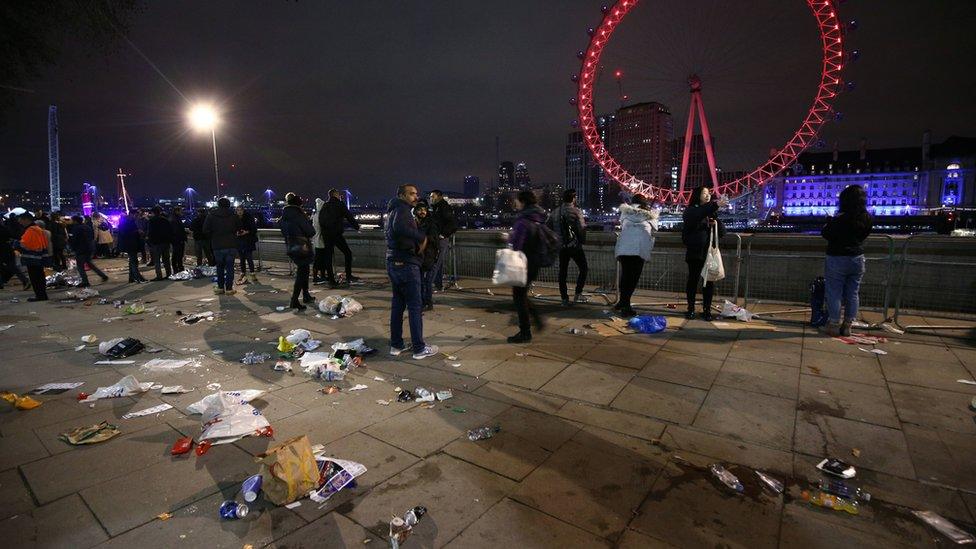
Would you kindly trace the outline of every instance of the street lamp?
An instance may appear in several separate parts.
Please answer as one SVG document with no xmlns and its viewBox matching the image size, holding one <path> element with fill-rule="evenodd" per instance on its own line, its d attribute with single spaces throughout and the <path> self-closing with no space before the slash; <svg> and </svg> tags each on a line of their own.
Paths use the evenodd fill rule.
<svg viewBox="0 0 976 549">
<path fill-rule="evenodd" d="M 204 132 L 209 130 L 211 134 L 213 147 L 215 181 L 217 193 L 216 197 L 220 197 L 222 193 L 220 188 L 216 141 L 215 136 L 215 128 L 219 121 L 216 110 L 210 105 L 202 104 L 198 104 L 191 109 L 188 116 L 191 126 L 198 131 Z"/>
</svg>

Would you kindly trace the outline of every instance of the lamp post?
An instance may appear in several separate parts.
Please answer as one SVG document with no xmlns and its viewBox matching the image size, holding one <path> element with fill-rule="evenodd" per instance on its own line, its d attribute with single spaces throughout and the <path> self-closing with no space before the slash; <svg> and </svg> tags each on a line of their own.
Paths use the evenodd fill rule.
<svg viewBox="0 0 976 549">
<path fill-rule="evenodd" d="M 216 191 L 216 197 L 218 198 L 222 195 L 219 179 L 219 173 L 215 129 L 218 122 L 218 118 L 216 110 L 210 105 L 201 104 L 192 108 L 189 114 L 189 119 L 192 126 L 198 131 L 210 131 L 212 139 L 214 162 L 214 168 Z"/>
</svg>

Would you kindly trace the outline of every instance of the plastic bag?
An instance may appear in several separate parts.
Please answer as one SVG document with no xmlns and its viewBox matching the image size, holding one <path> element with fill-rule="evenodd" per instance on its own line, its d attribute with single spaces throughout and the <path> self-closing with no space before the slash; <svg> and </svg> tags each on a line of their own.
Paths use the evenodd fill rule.
<svg viewBox="0 0 976 549">
<path fill-rule="evenodd" d="M 725 300 L 722 307 L 721 316 L 727 318 L 735 318 L 741 321 L 747 322 L 751 320 L 754 314 L 743 308 L 738 306 L 727 300 Z"/>
<path fill-rule="evenodd" d="M 496 250 L 496 263 L 492 279 L 493 284 L 500 285 L 522 287 L 526 286 L 527 276 L 527 259 L 525 253 L 507 248 Z"/>
<path fill-rule="evenodd" d="M 338 295 L 329 295 L 319 302 L 318 307 L 321 313 L 332 315 L 338 315 L 342 301 L 342 297 Z"/>
<path fill-rule="evenodd" d="M 278 505 L 284 505 L 292 502 L 318 487 L 319 479 L 319 470 L 309 441 L 306 435 L 301 435 L 273 448 L 257 457 L 261 463 L 262 489 L 266 499 Z"/>
<path fill-rule="evenodd" d="M 255 408 L 241 399 L 239 395 L 226 392 L 217 392 L 216 398 L 207 400 L 211 397 L 206 397 L 207 404 L 202 413 L 202 422 L 203 430 L 197 442 L 210 441 L 213 445 L 233 442 L 249 435 L 254 435 L 271 426 L 266 418 Z"/>
<path fill-rule="evenodd" d="M 709 239 L 709 244 L 704 266 L 701 275 L 704 283 L 720 281 L 725 278 L 724 265 L 718 245 L 718 227 L 716 222 L 712 227 Z"/>
<path fill-rule="evenodd" d="M 667 327 L 667 322 L 666 317 L 662 316 L 648 315 L 641 315 L 633 317 L 629 320 L 628 324 L 640 333 L 649 334 L 654 334 L 664 331 Z"/>
<path fill-rule="evenodd" d="M 192 404 L 187 407 L 188 414 L 201 414 L 217 400 L 219 399 L 219 395 L 222 393 L 236 397 L 241 403 L 247 403 L 266 394 L 265 390 L 241 390 L 237 391 L 224 391 L 211 394 Z"/>
<path fill-rule="evenodd" d="M 106 387 L 98 387 L 95 392 L 80 402 L 90 402 L 104 398 L 114 398 L 134 395 L 148 391 L 153 386 L 152 382 L 139 383 L 133 375 L 127 375 L 121 379 L 116 384 Z"/>
<path fill-rule="evenodd" d="M 356 300 L 350 297 L 346 297 L 341 300 L 339 311 L 340 316 L 351 316 L 363 310 L 363 306 Z"/>
</svg>

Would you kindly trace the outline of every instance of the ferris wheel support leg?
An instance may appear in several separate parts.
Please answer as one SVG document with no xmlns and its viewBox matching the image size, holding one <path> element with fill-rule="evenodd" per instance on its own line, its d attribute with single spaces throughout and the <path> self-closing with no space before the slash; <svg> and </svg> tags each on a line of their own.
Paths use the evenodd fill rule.
<svg viewBox="0 0 976 549">
<path fill-rule="evenodd" d="M 716 166 L 710 133 L 704 111 L 703 103 L 700 95 L 696 95 L 698 111 L 702 131 L 705 150 L 709 167 L 709 171 L 713 185 L 713 191 L 717 194 L 719 191 Z"/>
<path fill-rule="evenodd" d="M 697 95 L 692 92 L 687 125 L 683 147 L 682 163 L 679 180 L 679 193 L 683 193 L 685 185 L 686 178 L 690 155 L 695 112 Z"/>
</svg>

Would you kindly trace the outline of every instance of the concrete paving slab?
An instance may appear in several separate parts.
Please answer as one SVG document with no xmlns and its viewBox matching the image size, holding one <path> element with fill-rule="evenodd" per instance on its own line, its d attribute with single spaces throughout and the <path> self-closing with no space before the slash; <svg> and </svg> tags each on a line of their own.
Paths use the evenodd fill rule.
<svg viewBox="0 0 976 549">
<path fill-rule="evenodd" d="M 896 524 L 877 525 L 857 517 L 851 517 L 845 513 L 839 513 L 811 508 L 799 503 L 786 505 L 782 522 L 781 543 L 783 547 L 835 548 L 839 546 L 846 547 L 936 547 L 931 536 L 926 537 L 904 517 L 898 517 Z M 891 526 L 899 526 L 899 531 L 890 533 Z M 897 534 L 911 533 L 911 537 L 906 539 Z M 827 513 L 843 514 L 843 517 L 833 517 Z"/>
<path fill-rule="evenodd" d="M 463 414 L 458 414 L 442 408 L 427 409 L 422 407 L 415 407 L 393 417 L 374 424 L 364 429 L 364 433 L 418 456 L 422 457 L 432 454 L 459 437 L 464 436 L 468 430 L 497 423 L 490 416 L 471 410 Z"/>
<path fill-rule="evenodd" d="M 611 404 L 612 408 L 623 410 L 670 422 L 688 424 L 694 420 L 702 403 L 705 399 L 707 392 L 700 389 L 644 378 L 636 378 L 627 384 Z"/>
<path fill-rule="evenodd" d="M 600 452 L 619 456 L 626 459 L 638 459 L 657 468 L 662 467 L 671 455 L 666 448 L 655 442 L 592 426 L 583 426 L 571 439 L 574 443 L 586 446 Z"/>
<path fill-rule="evenodd" d="M 568 366 L 542 387 L 541 391 L 554 394 L 571 399 L 581 400 L 597 404 L 608 405 L 637 373 L 632 369 L 593 362 L 579 361 Z"/>
<path fill-rule="evenodd" d="M 670 549 L 678 547 L 661 540 L 647 535 L 632 529 L 624 530 L 624 532 L 616 546 L 619 549 Z"/>
<path fill-rule="evenodd" d="M 367 540 L 374 545 L 386 543 L 384 538 L 374 535 L 358 524 L 338 513 L 333 512 L 314 521 L 277 540 L 266 546 L 267 549 L 318 549 L 324 546 L 349 547 L 367 546 Z"/>
<path fill-rule="evenodd" d="M 693 424 L 696 427 L 738 440 L 750 441 L 781 449 L 788 450 L 792 448 L 795 408 L 795 401 L 724 387 L 715 387 L 710 391 Z"/>
<path fill-rule="evenodd" d="M 16 515 L 26 513 L 35 508 L 35 504 L 28 488 L 21 477 L 19 472 L 15 469 L 9 469 L 4 471 L 0 472 L 0 520 Z"/>
<path fill-rule="evenodd" d="M 658 438 L 664 430 L 666 424 L 643 416 L 627 412 L 603 408 L 580 402 L 567 402 L 555 413 L 560 417 L 585 425 L 594 426 L 647 440 Z"/>
<path fill-rule="evenodd" d="M 888 383 L 899 417 L 903 422 L 925 427 L 971 434 L 976 434 L 976 425 L 970 405 L 972 396 L 966 394 L 894 383 Z"/>
<path fill-rule="evenodd" d="M 373 535 L 385 537 L 388 533 L 391 513 L 402 513 L 412 506 L 423 505 L 428 509 L 428 514 L 413 532 L 409 543 L 422 547 L 437 547 L 447 543 L 513 490 L 515 483 L 491 472 L 444 454 L 439 454 L 413 466 L 376 487 L 348 509 L 340 511 L 346 516 L 367 527 Z"/>
<path fill-rule="evenodd" d="M 800 381 L 800 399 L 798 410 L 811 412 L 896 428 L 901 426 L 889 392 L 886 387 L 882 387 L 815 376 L 802 375 Z"/>
<path fill-rule="evenodd" d="M 864 468 L 910 479 L 915 479 L 915 472 L 903 433 L 899 430 L 841 418 L 821 415 L 809 412 L 801 412 L 797 417 L 795 441 L 794 445 L 795 451 L 813 456 L 838 457 L 858 468 Z"/>
<path fill-rule="evenodd" d="M 20 465 L 46 458 L 51 454 L 35 433 L 28 431 L 23 431 L 0 437 L 0 471 L 11 469 Z M 21 413 L 31 411 L 15 411 Z"/>
<path fill-rule="evenodd" d="M 884 386 L 886 382 L 877 358 L 855 350 L 859 354 L 855 355 L 850 353 L 842 355 L 838 353 L 804 349 L 801 361 L 801 372 L 804 374 L 874 385 L 879 386 Z"/>
<path fill-rule="evenodd" d="M 728 355 L 728 359 L 738 359 L 751 362 L 755 361 L 784 366 L 799 367 L 801 360 L 801 349 L 793 343 L 783 343 L 776 340 L 765 339 L 767 340 L 739 340 L 734 343 Z"/>
<path fill-rule="evenodd" d="M 769 472 L 784 478 L 793 476 L 792 453 L 705 432 L 694 428 L 674 425 L 669 425 L 660 438 L 661 447 L 682 454 L 689 452 L 703 456 L 709 456 L 719 461 L 738 464 Z"/>
<path fill-rule="evenodd" d="M 0 529 L 3 533 L 4 543 L 12 547 L 61 547 L 84 548 L 91 547 L 107 539 L 107 535 L 77 494 L 59 500 L 34 509 L 26 513 L 13 516 L 0 522 Z"/>
<path fill-rule="evenodd" d="M 566 399 L 554 396 L 541 394 L 516 387 L 496 382 L 490 382 L 476 389 L 474 394 L 490 399 L 504 402 L 522 407 L 545 412 L 553 413 L 566 403 Z"/>
<path fill-rule="evenodd" d="M 533 443 L 549 451 L 554 451 L 567 441 L 579 430 L 579 426 L 574 422 L 551 415 L 518 407 L 511 407 L 495 417 L 494 421 L 503 427 L 504 431 L 514 434 L 524 439 L 533 441 Z"/>
<path fill-rule="evenodd" d="M 569 366 L 567 363 L 562 361 L 543 358 L 537 355 L 530 355 L 528 350 L 526 356 L 508 358 L 481 376 L 487 380 L 496 381 L 529 389 L 536 390 L 540 388 Z"/>
<path fill-rule="evenodd" d="M 531 507 L 607 539 L 616 539 L 629 522 L 633 511 L 644 498 L 651 485 L 657 467 L 636 455 L 629 458 L 607 453 L 599 449 L 569 441 L 522 482 L 512 498 Z"/>
<path fill-rule="evenodd" d="M 493 507 L 446 546 L 456 548 L 480 548 L 514 547 L 525 548 L 564 547 L 609 547 L 609 542 L 563 521 L 558 520 L 527 506 L 506 498 Z"/>
<path fill-rule="evenodd" d="M 792 367 L 744 359 L 728 358 L 725 362 L 714 383 L 716 384 L 789 399 L 796 399 L 798 393 L 799 369 Z M 797 359 L 799 365 L 799 353 L 796 353 Z"/>
<path fill-rule="evenodd" d="M 663 338 L 659 339 L 645 335 L 641 340 L 627 339 L 620 337 L 611 337 L 593 347 L 580 358 L 584 360 L 641 370 L 667 340 Z"/>
<path fill-rule="evenodd" d="M 640 376 L 703 389 L 709 389 L 723 364 L 723 360 L 672 352 L 662 350 L 654 355 L 640 372 Z"/>
<path fill-rule="evenodd" d="M 551 453 L 530 439 L 526 439 L 511 433 L 503 431 L 486 440 L 472 441 L 465 438 L 456 439 L 444 448 L 444 452 L 459 459 L 479 466 L 515 481 L 521 481 L 549 457 Z"/>
<path fill-rule="evenodd" d="M 890 361 L 888 356 L 880 356 L 880 360 L 882 369 L 888 382 L 919 386 L 976 395 L 976 385 L 957 383 L 959 379 L 974 381 L 973 377 L 968 370 L 959 363 L 929 361 L 923 358 L 913 358 L 907 361 L 896 359 Z"/>
<path fill-rule="evenodd" d="M 976 436 L 943 430 L 928 429 L 905 424 L 904 433 L 915 469 L 919 480 L 943 486 L 955 488 L 972 493 L 976 493 L 976 471 L 972 466 L 972 456 L 976 454 Z"/>
</svg>

